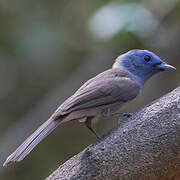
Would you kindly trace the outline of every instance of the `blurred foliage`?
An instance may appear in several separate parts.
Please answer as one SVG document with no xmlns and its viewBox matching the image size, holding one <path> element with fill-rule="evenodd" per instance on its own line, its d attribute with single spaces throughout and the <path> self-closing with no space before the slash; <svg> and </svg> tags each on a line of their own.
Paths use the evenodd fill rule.
<svg viewBox="0 0 180 180">
<path fill-rule="evenodd" d="M 126 106 L 122 111 L 136 111 L 144 105 L 161 96 L 179 85 L 180 71 L 179 69 L 180 49 L 179 33 L 180 29 L 180 0 L 151 0 L 147 1 L 143 0 L 116 0 L 86 1 L 82 0 L 70 1 L 65 0 L 57 1 L 46 1 L 39 0 L 26 1 L 18 0 L 14 1 L 6 0 L 0 0 L 0 81 L 1 85 L 0 90 L 0 140 L 8 141 L 9 128 L 21 123 L 28 112 L 33 114 L 35 105 L 37 110 L 41 114 L 46 113 L 45 117 L 48 118 L 48 114 L 58 105 L 54 103 L 53 108 L 49 104 L 47 96 L 54 93 L 57 89 L 65 86 L 68 81 L 71 86 L 66 90 L 59 92 L 58 100 L 59 104 L 68 96 L 72 94 L 84 81 L 106 68 L 102 65 L 107 65 L 106 69 L 110 67 L 116 57 L 122 53 L 134 48 L 144 49 L 148 49 L 154 52 L 171 64 L 177 67 L 177 72 L 172 72 L 162 73 L 154 77 L 147 83 L 141 96 L 131 103 Z M 49 175 L 60 164 L 95 141 L 95 138 L 83 125 L 76 122 L 71 122 L 63 125 L 54 132 L 30 154 L 30 156 L 17 165 L 5 168 L 0 167 L 0 179 L 7 180 L 11 179 L 15 180 L 42 179 Z M 96 130 L 102 135 L 115 125 L 116 121 L 110 121 L 104 119 L 95 124 Z M 31 122 L 33 129 L 29 129 L 28 125 L 18 133 L 21 134 L 25 131 L 30 133 L 38 127 L 33 119 L 43 122 L 42 116 L 34 117 Z M 19 140 L 15 147 L 6 149 L 1 152 L 1 160 L 4 161 L 7 155 L 11 153 L 19 144 Z M 42 110 L 41 105 L 42 100 L 47 98 L 46 105 L 46 110 Z M 92 72 L 83 76 L 81 72 L 85 66 L 84 72 Z M 90 67 L 93 60 L 99 65 Z M 74 83 L 74 79 L 75 73 L 79 81 Z M 10 143 L 17 140 L 18 136 L 12 138 Z M 107 62 L 104 57 L 109 57 L 108 63 Z M 88 61 L 89 65 L 84 66 Z M 4 143 L 1 141 L 0 146 Z"/>
</svg>

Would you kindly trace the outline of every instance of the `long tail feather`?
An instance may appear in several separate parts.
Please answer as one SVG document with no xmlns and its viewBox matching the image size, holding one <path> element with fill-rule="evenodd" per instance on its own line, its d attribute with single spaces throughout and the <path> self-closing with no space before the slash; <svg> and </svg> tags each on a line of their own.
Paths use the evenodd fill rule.
<svg viewBox="0 0 180 180">
<path fill-rule="evenodd" d="M 62 121 L 60 120 L 54 120 L 51 118 L 50 118 L 43 124 L 30 136 L 10 155 L 6 160 L 3 165 L 4 166 L 6 166 L 12 163 L 21 161 L 22 160 L 31 152 L 36 145 L 52 132 Z"/>
</svg>

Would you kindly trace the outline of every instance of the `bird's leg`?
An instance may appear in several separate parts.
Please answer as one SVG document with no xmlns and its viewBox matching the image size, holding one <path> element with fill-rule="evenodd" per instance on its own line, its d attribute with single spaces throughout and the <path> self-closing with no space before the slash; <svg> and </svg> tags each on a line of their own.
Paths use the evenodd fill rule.
<svg viewBox="0 0 180 180">
<path fill-rule="evenodd" d="M 115 113 L 117 114 L 112 114 L 112 117 L 118 117 L 118 124 L 120 124 L 124 122 L 122 121 L 132 116 L 134 114 L 132 113 Z"/>
<path fill-rule="evenodd" d="M 91 122 L 92 118 L 87 118 L 87 120 L 85 122 L 86 127 L 95 135 L 98 140 L 100 137 L 96 132 L 96 131 L 92 129 Z"/>
</svg>

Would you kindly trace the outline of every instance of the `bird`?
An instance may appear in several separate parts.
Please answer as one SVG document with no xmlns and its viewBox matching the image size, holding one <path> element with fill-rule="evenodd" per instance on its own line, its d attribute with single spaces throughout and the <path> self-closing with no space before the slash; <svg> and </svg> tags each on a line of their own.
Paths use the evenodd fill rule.
<svg viewBox="0 0 180 180">
<path fill-rule="evenodd" d="M 74 120 L 78 120 L 85 123 L 86 127 L 98 138 L 100 137 L 98 135 L 92 127 L 91 123 L 93 119 L 101 117 L 109 117 L 119 111 L 123 104 L 132 100 L 139 95 L 146 81 L 151 77 L 159 72 L 177 69 L 173 66 L 168 64 L 162 60 L 155 54 L 149 50 L 133 49 L 119 56 L 115 61 L 112 67 L 101 73 L 92 78 L 86 82 L 71 96 L 61 104 L 45 123 L 44 123 L 31 135 L 7 158 L 3 165 L 4 166 L 23 160 L 35 147 L 35 146 L 54 130 L 57 126 L 63 123 Z"/>
</svg>

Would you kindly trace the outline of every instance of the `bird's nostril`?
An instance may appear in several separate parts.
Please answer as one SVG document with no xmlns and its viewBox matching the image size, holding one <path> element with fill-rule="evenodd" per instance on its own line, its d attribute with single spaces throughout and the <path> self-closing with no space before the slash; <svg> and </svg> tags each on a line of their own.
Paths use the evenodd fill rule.
<svg viewBox="0 0 180 180">
<path fill-rule="evenodd" d="M 153 67 L 155 67 L 161 64 L 162 64 L 162 62 L 158 62 L 158 63 L 153 64 Z"/>
</svg>

